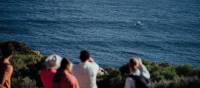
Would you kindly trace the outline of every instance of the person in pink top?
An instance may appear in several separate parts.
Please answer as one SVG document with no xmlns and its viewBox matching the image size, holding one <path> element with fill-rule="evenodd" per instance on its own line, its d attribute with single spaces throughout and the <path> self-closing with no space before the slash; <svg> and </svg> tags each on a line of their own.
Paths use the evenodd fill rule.
<svg viewBox="0 0 200 88">
<path fill-rule="evenodd" d="M 57 69 L 60 65 L 60 63 L 62 59 L 62 57 L 58 55 L 54 54 L 49 56 L 48 56 L 45 62 L 46 67 L 45 68 L 41 70 L 40 74 L 41 80 L 43 84 L 44 88 L 53 88 L 53 79 L 57 71 Z"/>
<path fill-rule="evenodd" d="M 54 84 L 54 88 L 79 88 L 79 84 L 76 78 L 72 73 L 73 64 L 67 59 L 63 58 L 61 62 L 61 66 L 60 67 L 57 71 L 53 79 Z"/>
</svg>

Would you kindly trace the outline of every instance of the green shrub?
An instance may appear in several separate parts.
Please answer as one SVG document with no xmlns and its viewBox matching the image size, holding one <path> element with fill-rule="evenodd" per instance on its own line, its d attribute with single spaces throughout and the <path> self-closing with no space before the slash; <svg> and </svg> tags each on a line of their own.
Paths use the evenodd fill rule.
<svg viewBox="0 0 200 88">
<path fill-rule="evenodd" d="M 191 76 L 191 72 L 192 73 L 194 69 L 193 69 L 192 65 L 186 64 L 188 65 L 181 65 L 176 67 L 177 74 L 181 76 Z"/>
<path fill-rule="evenodd" d="M 13 79 L 17 80 L 14 82 L 20 82 L 20 83 L 16 83 L 15 86 L 17 86 L 17 84 L 21 84 L 19 85 L 23 84 L 23 87 L 24 86 L 25 86 L 24 84 L 26 84 L 28 83 L 22 83 L 24 82 L 29 82 L 33 81 L 36 82 L 37 86 L 41 86 L 42 85 L 40 80 L 39 71 L 43 66 L 43 64 L 42 64 L 44 60 L 44 58 L 40 56 L 36 55 L 27 54 L 23 54 L 17 53 L 13 59 L 12 61 L 14 68 Z M 21 81 L 24 80 L 25 77 L 26 79 L 26 81 Z M 29 79 L 31 80 L 28 80 Z"/>
<path fill-rule="evenodd" d="M 143 62 L 149 71 L 151 75 L 151 79 L 153 83 L 154 88 L 199 88 L 200 84 L 200 68 L 195 68 L 191 65 L 181 65 L 175 66 L 165 63 L 156 63 L 148 61 L 143 61 Z M 37 88 L 42 87 L 42 86 L 39 74 L 40 69 L 44 67 L 43 63 L 45 59 L 45 57 L 39 54 L 34 52 L 28 47 L 25 44 L 12 41 L 11 41 L 14 45 L 17 51 L 16 55 L 15 56 L 12 60 L 13 65 L 14 67 L 14 71 L 12 79 L 12 84 L 13 88 Z M 97 80 L 98 88 L 123 88 L 124 86 L 125 81 L 126 77 L 129 73 L 128 63 L 124 65 L 118 69 L 114 68 L 105 68 L 108 74 L 98 76 Z M 0 45 L 2 44 L 1 42 Z"/>
</svg>

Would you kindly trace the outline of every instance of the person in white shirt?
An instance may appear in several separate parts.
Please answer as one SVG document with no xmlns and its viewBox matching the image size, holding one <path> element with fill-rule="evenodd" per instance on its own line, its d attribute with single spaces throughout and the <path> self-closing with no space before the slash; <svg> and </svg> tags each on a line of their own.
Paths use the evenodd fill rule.
<svg viewBox="0 0 200 88">
<path fill-rule="evenodd" d="M 94 62 L 94 61 L 90 56 L 89 52 L 86 50 L 84 50 L 80 52 L 80 60 L 81 62 L 77 65 L 75 65 L 73 70 L 74 74 L 78 80 L 80 88 L 97 88 L 96 79 L 99 69 L 99 68 L 98 64 Z"/>
<path fill-rule="evenodd" d="M 141 58 L 137 57 L 132 57 L 134 58 L 131 58 L 129 63 L 130 75 L 129 77 L 126 78 L 125 84 L 124 88 L 137 88 L 136 85 L 136 80 L 132 79 L 134 78 L 130 76 L 138 77 L 143 77 L 145 79 L 149 80 L 150 78 L 150 73 L 149 72 L 143 64 Z M 142 85 L 138 84 L 140 85 L 138 86 L 144 86 Z M 148 86 L 151 86 L 149 83 Z"/>
</svg>

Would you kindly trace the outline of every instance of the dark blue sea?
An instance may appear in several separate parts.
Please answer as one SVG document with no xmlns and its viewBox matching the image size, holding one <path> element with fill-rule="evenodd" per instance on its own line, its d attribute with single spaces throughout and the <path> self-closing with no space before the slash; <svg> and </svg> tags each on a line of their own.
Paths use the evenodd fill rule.
<svg viewBox="0 0 200 88">
<path fill-rule="evenodd" d="M 11 40 L 15 40 L 27 43 L 32 48 L 39 51 L 43 54 L 48 55 L 54 53 L 67 57 L 69 57 L 76 62 L 80 60 L 78 59 L 80 50 L 84 49 L 88 49 L 91 53 L 93 57 L 98 63 L 103 65 L 120 66 L 128 61 L 131 56 L 139 56 L 147 60 L 158 62 L 162 62 L 174 64 L 192 64 L 195 66 L 200 66 L 200 0 L 0 0 L 0 41 Z"/>
</svg>

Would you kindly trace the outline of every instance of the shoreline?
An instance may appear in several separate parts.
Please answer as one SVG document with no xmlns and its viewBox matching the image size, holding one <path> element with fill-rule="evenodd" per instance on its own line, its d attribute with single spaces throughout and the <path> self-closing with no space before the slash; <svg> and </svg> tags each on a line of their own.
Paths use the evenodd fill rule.
<svg viewBox="0 0 200 88">
<path fill-rule="evenodd" d="M 199 67 L 195 67 L 191 65 L 186 64 L 184 65 L 176 65 L 165 63 L 156 63 L 151 61 L 147 61 L 145 60 L 143 61 L 145 65 L 150 72 L 151 76 L 151 79 L 153 83 L 154 88 L 198 88 L 200 85 L 200 69 Z M 27 88 L 29 87 L 34 88 L 38 88 L 42 87 L 42 86 L 39 74 L 40 70 L 44 67 L 43 63 L 46 57 L 46 56 L 42 55 L 39 51 L 34 51 L 24 43 L 22 43 L 15 41 L 7 41 L 13 43 L 17 51 L 16 56 L 13 58 L 12 62 L 14 66 L 14 72 L 12 80 L 13 85 L 17 88 L 21 88 L 22 87 Z M 118 68 L 110 66 L 104 68 L 107 73 L 102 75 L 99 75 L 97 79 L 98 88 L 123 88 L 123 83 L 128 73 L 127 65 L 125 64 L 123 65 L 122 66 Z M 4 43 L 0 42 L 0 45 Z"/>
</svg>

